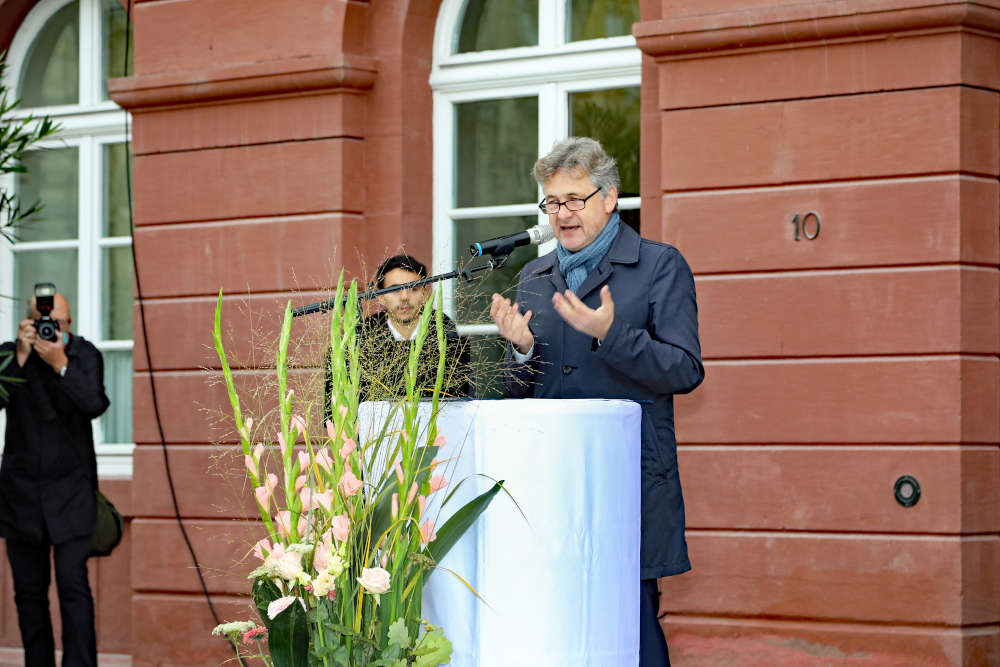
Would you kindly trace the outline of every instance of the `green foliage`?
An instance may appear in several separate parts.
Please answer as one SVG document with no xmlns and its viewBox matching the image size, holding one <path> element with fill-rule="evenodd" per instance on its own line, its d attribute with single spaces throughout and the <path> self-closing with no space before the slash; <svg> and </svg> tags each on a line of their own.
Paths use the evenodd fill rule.
<svg viewBox="0 0 1000 667">
<path fill-rule="evenodd" d="M 308 663 L 309 630 L 306 613 L 298 602 L 293 602 L 289 607 L 280 613 L 270 622 L 269 631 L 269 644 L 270 656 L 275 667 L 307 667 Z"/>
<path fill-rule="evenodd" d="M 0 175 L 25 173 L 26 169 L 22 162 L 23 156 L 33 145 L 53 135 L 61 128 L 47 116 L 37 117 L 31 115 L 21 118 L 13 118 L 12 114 L 20 104 L 20 99 L 11 99 L 9 90 L 0 84 Z M 16 241 L 16 229 L 41 210 L 42 204 L 36 201 L 25 207 L 15 194 L 0 189 L 0 234 L 7 242 L 12 243 Z M 6 52 L 0 52 L 0 82 L 7 66 L 6 59 Z"/>
</svg>

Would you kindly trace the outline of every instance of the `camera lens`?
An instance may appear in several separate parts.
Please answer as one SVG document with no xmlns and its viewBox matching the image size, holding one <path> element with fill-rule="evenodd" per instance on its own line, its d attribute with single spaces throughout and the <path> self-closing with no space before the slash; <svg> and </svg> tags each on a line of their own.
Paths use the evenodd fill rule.
<svg viewBox="0 0 1000 667">
<path fill-rule="evenodd" d="M 42 339 L 47 341 L 54 342 L 59 338 L 57 333 L 58 329 L 54 321 L 48 321 L 42 320 L 35 323 L 38 336 Z"/>
</svg>

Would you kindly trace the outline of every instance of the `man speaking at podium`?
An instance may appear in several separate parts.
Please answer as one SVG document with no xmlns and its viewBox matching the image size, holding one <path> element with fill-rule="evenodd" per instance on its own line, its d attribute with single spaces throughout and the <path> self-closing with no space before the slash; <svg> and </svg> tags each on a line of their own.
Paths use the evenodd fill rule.
<svg viewBox="0 0 1000 667">
<path fill-rule="evenodd" d="M 641 440 L 640 663 L 642 667 L 669 665 L 667 645 L 657 617 L 659 606 L 657 579 L 690 570 L 684 531 L 684 508 L 678 471 L 673 416 L 673 394 L 692 392 L 704 378 L 699 345 L 694 279 L 686 261 L 673 246 L 644 239 L 620 220 L 616 207 L 620 184 L 616 163 L 594 139 L 571 137 L 557 143 L 549 154 L 536 161 L 533 174 L 545 193 L 539 208 L 548 215 L 558 243 L 556 250 L 528 263 L 521 271 L 515 303 L 494 293 L 490 311 L 501 335 L 511 343 L 505 355 L 504 386 L 512 398 L 611 398 L 636 400 L 642 408 Z"/>
</svg>

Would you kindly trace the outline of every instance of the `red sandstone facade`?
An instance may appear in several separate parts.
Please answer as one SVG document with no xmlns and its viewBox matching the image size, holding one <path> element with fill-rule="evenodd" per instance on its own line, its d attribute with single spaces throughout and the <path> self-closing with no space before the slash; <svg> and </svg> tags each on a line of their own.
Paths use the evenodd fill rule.
<svg viewBox="0 0 1000 667">
<path fill-rule="evenodd" d="M 787 3 L 770 0 L 642 0 L 634 33 L 642 53 L 642 235 L 679 246 L 696 273 L 707 381 L 676 405 L 693 572 L 663 582 L 664 623 L 675 664 L 911 664 L 976 666 L 1000 662 L 1000 2 L 853 0 Z M 429 82 L 438 0 L 171 1 L 137 0 L 134 6 L 134 76 L 111 82 L 112 99 L 132 113 L 136 244 L 152 362 L 149 369 L 137 320 L 134 393 L 134 475 L 108 493 L 132 517 L 129 536 L 114 557 L 95 567 L 101 652 L 130 654 L 134 665 L 216 665 L 232 655 L 208 634 L 214 623 L 175 521 L 150 397 L 153 373 L 181 515 L 203 567 L 214 606 L 223 619 L 247 618 L 245 564 L 236 565 L 254 536 L 253 508 L 239 499 L 241 469 L 234 459 L 227 482 L 217 455 L 230 445 L 206 409 L 226 407 L 225 393 L 200 370 L 218 364 L 208 346 L 215 296 L 224 289 L 231 330 L 275 329 L 277 312 L 292 291 L 297 305 L 323 298 L 339 266 L 353 273 L 397 246 L 429 258 L 432 247 L 432 94 Z M 909 509 L 894 500 L 892 483 L 906 473 L 920 481 L 922 499 Z M 31 2 L 0 1 L 0 36 L 9 39 Z M 1 643 L 20 645 L 8 581 Z M 236 305 L 245 299 L 253 306 L 253 322 Z"/>
</svg>

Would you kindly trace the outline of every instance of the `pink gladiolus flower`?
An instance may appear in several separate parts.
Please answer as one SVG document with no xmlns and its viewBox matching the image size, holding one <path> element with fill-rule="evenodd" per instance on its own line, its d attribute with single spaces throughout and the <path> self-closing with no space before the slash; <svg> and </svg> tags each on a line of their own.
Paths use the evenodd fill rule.
<svg viewBox="0 0 1000 667">
<path fill-rule="evenodd" d="M 343 438 L 344 445 L 340 448 L 339 453 L 342 459 L 346 461 L 349 456 L 357 447 L 357 443 L 352 439 L 345 436 Z"/>
<path fill-rule="evenodd" d="M 300 435 L 305 436 L 306 432 L 306 424 L 304 418 L 300 415 L 294 415 L 290 417 L 290 422 L 293 427 L 297 429 Z"/>
<path fill-rule="evenodd" d="M 249 441 L 249 437 L 247 429 L 244 427 L 239 427 L 239 432 L 243 440 L 248 441 Z"/>
<path fill-rule="evenodd" d="M 264 445 L 258 441 L 255 446 L 253 450 L 253 456 L 255 460 L 259 462 L 264 452 Z"/>
<path fill-rule="evenodd" d="M 340 405 L 339 407 L 338 405 L 338 410 L 341 416 L 345 418 L 347 417 L 348 413 L 348 409 L 345 405 Z"/>
<path fill-rule="evenodd" d="M 297 454 L 298 462 L 301 470 L 305 471 L 309 466 L 309 454 L 305 451 L 299 451 Z"/>
<path fill-rule="evenodd" d="M 397 519 L 399 512 L 399 500 L 398 493 L 393 493 L 391 496 L 391 515 L 392 519 Z"/>
<path fill-rule="evenodd" d="M 291 512 L 287 510 L 283 510 L 278 513 L 275 519 L 275 525 L 280 535 L 286 538 L 290 536 L 291 530 Z M 296 524 L 297 531 L 299 535 L 303 535 L 308 525 L 308 522 L 305 516 L 300 515 Z"/>
<path fill-rule="evenodd" d="M 430 520 L 426 520 L 420 527 L 421 543 L 426 544 L 435 540 L 437 536 L 434 532 L 434 522 Z"/>
<path fill-rule="evenodd" d="M 333 517 L 331 520 L 331 531 L 334 539 L 340 542 L 346 542 L 350 534 L 350 520 L 346 513 Z"/>
<path fill-rule="evenodd" d="M 325 424 L 328 436 L 331 440 L 335 439 L 336 435 L 336 428 L 334 424 L 331 420 L 327 420 Z"/>
<path fill-rule="evenodd" d="M 248 417 L 245 422 L 245 426 L 247 430 L 251 430 L 253 426 L 254 422 L 254 421 L 252 417 Z"/>
<path fill-rule="evenodd" d="M 431 476 L 428 482 L 429 483 L 430 493 L 433 493 L 439 490 L 448 484 L 448 482 L 444 475 L 438 474 Z"/>
<path fill-rule="evenodd" d="M 258 472 L 257 467 L 257 462 L 250 453 L 245 456 L 245 465 L 249 473 L 256 476 Z"/>
<path fill-rule="evenodd" d="M 282 433 L 278 433 L 277 437 L 279 444 L 280 450 L 283 456 L 284 456 L 286 452 L 287 446 Z"/>
<path fill-rule="evenodd" d="M 438 435 L 434 441 L 433 445 L 439 448 L 443 448 L 446 444 L 446 439 L 444 435 Z"/>
<path fill-rule="evenodd" d="M 315 463 L 328 473 L 332 471 L 333 461 L 328 451 L 325 448 L 318 451 L 315 456 Z"/>
<path fill-rule="evenodd" d="M 326 490 L 328 491 L 318 493 L 313 497 L 312 506 L 314 508 L 320 506 L 327 512 L 331 511 L 333 499 L 333 490 Z"/>
<path fill-rule="evenodd" d="M 272 473 L 268 473 L 266 481 L 262 486 L 255 488 L 255 494 L 259 502 L 262 506 L 267 507 L 272 494 L 278 483 L 277 476 Z"/>
<path fill-rule="evenodd" d="M 291 515 L 290 511 L 285 510 L 279 511 L 275 520 L 276 527 L 280 535 L 284 537 L 289 537 L 291 530 Z"/>
<path fill-rule="evenodd" d="M 293 603 L 297 600 L 302 601 L 296 596 L 284 596 L 273 601 L 268 605 L 267 614 L 269 619 L 273 620 L 276 616 L 286 610 Z M 306 609 L 303 602 L 303 609 Z"/>
<path fill-rule="evenodd" d="M 300 491 L 304 487 L 306 486 L 308 480 L 306 475 L 299 475 L 295 481 L 295 488 L 296 492 Z"/>
<path fill-rule="evenodd" d="M 272 546 L 267 538 L 263 538 L 256 543 L 253 549 L 253 553 L 258 559 L 263 560 L 266 558 L 265 551 L 269 554 L 272 550 Z"/>
<path fill-rule="evenodd" d="M 409 491 L 407 497 L 406 503 L 408 504 L 412 503 L 417 494 L 418 488 L 416 482 L 413 482 Z"/>
<path fill-rule="evenodd" d="M 311 507 L 310 503 L 311 497 L 311 490 L 307 485 L 299 491 L 303 512 L 308 511 Z"/>
<path fill-rule="evenodd" d="M 399 484 L 402 485 L 404 481 L 404 477 L 402 469 L 400 464 L 397 460 L 393 465 Z"/>
<path fill-rule="evenodd" d="M 342 475 L 338 484 L 338 488 L 345 497 L 350 497 L 354 495 L 360 490 L 364 483 L 356 477 L 350 468 L 347 468 Z"/>
<path fill-rule="evenodd" d="M 417 499 L 419 511 L 418 517 L 424 514 L 426 503 L 426 496 L 420 495 Z"/>
</svg>

